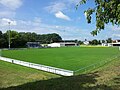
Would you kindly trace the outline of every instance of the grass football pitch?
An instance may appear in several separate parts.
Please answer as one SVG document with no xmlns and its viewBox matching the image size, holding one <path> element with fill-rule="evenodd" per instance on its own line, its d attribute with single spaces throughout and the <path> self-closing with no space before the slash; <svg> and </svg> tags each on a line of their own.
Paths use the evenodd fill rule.
<svg viewBox="0 0 120 90">
<path fill-rule="evenodd" d="M 3 50 L 2 52 L 2 56 L 11 58 L 24 61 L 40 64 L 47 65 L 47 66 L 51 66 L 64 69 L 75 71 L 82 68 L 89 66 L 93 64 L 99 63 L 100 62 L 105 61 L 112 58 L 113 57 L 120 54 L 120 50 L 119 52 L 118 48 L 108 47 L 64 47 L 62 48 L 54 48 L 38 49 L 33 49 L 17 50 Z"/>
</svg>

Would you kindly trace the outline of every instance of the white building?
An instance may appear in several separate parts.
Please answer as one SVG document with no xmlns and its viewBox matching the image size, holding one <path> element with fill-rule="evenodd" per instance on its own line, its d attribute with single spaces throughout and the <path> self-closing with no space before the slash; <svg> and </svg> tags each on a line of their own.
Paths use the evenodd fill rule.
<svg viewBox="0 0 120 90">
<path fill-rule="evenodd" d="M 88 45 L 89 45 L 89 41 L 84 41 L 83 44 Z"/>
<path fill-rule="evenodd" d="M 118 43 L 111 43 L 111 46 L 120 46 L 120 42 L 116 42 Z"/>
<path fill-rule="evenodd" d="M 102 43 L 102 46 L 108 46 L 108 43 Z"/>
<path fill-rule="evenodd" d="M 77 43 L 71 42 L 64 42 L 66 43 L 60 42 L 62 43 L 52 43 L 47 45 L 50 47 L 58 47 L 71 46 L 77 46 Z"/>
<path fill-rule="evenodd" d="M 120 46 L 120 40 L 114 40 L 116 41 L 112 41 L 112 43 L 102 43 L 102 46 Z"/>
<path fill-rule="evenodd" d="M 50 47 L 60 47 L 60 44 L 58 43 L 52 43 L 47 45 Z"/>
</svg>

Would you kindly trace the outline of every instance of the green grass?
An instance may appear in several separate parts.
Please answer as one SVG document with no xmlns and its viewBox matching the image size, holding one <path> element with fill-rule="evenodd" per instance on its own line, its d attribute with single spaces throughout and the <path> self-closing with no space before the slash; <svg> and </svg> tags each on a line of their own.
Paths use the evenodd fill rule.
<svg viewBox="0 0 120 90">
<path fill-rule="evenodd" d="M 34 49 L 18 50 L 6 50 L 2 51 L 2 54 L 3 56 L 15 59 L 26 61 L 30 62 L 35 63 L 51 66 L 55 67 L 69 70 L 73 70 L 74 71 L 79 69 L 90 65 L 93 64 L 101 62 L 111 58 L 116 55 L 120 53 L 120 50 L 119 52 L 118 48 L 114 48 L 104 47 L 105 48 L 99 47 L 68 47 L 64 48 L 55 48 L 39 49 Z"/>
<path fill-rule="evenodd" d="M 33 82 L 40 80 L 48 80 L 48 79 L 60 77 L 60 76 L 53 74 L 45 72 L 38 70 L 25 67 L 9 63 L 1 61 L 0 62 L 0 88 L 13 86 L 17 86 L 22 84 Z"/>
<path fill-rule="evenodd" d="M 33 69 L 17 65 L 1 61 L 0 62 L 0 90 L 62 90 L 87 90 L 119 90 L 120 88 L 120 71 L 119 73 L 120 65 L 120 57 L 118 57 L 118 58 L 107 64 L 97 69 L 96 69 L 89 73 L 82 74 L 69 77 L 64 77 L 49 73 Z M 96 62 L 100 62 L 112 57 L 120 53 L 117 48 L 95 48 L 97 47 L 83 48 L 78 47 L 76 48 L 69 47 L 67 48 L 60 48 L 42 49 L 38 49 L 18 50 L 11 50 L 3 51 L 2 55 L 3 54 L 12 58 L 13 55 L 19 58 L 23 57 L 24 55 L 29 54 L 31 53 L 32 54 L 27 56 L 32 57 L 37 54 L 33 54 L 36 53 L 41 56 L 42 59 L 44 55 L 43 56 L 40 54 L 51 52 L 46 59 L 48 58 L 48 62 L 49 60 L 52 61 L 57 56 L 53 56 L 53 54 L 56 55 L 55 54 L 59 56 L 57 57 L 62 57 L 57 54 L 63 53 L 61 54 L 65 57 L 64 58 L 68 57 L 70 58 L 72 54 L 75 57 L 77 57 L 73 60 L 78 60 L 76 64 L 82 65 L 79 60 L 82 60 L 83 56 L 84 56 L 85 59 L 85 55 L 88 59 L 91 59 L 90 61 L 89 60 L 85 60 L 84 65 L 92 64 L 94 64 L 89 61 L 96 63 Z M 91 58 L 92 56 L 98 58 L 93 61 L 91 61 L 92 60 Z M 66 64 L 63 64 L 66 65 L 71 62 L 68 61 L 70 60 L 69 58 Z M 55 65 L 59 63 L 55 62 L 54 62 Z M 100 58 L 104 58 L 103 60 L 99 59 Z M 70 52 L 75 52 L 71 54 Z M 67 56 L 65 56 L 69 54 L 71 55 Z M 57 53 L 53 52 L 56 51 Z M 40 52 L 43 51 L 45 52 Z"/>
<path fill-rule="evenodd" d="M 120 71 L 119 73 L 120 65 L 120 57 L 118 57 L 118 58 L 107 64 L 102 67 L 99 68 L 95 70 L 90 73 L 83 74 L 75 76 L 67 77 L 58 76 L 53 74 L 48 73 L 37 70 L 24 67 L 1 61 L 0 62 L 0 90 L 120 90 Z"/>
</svg>

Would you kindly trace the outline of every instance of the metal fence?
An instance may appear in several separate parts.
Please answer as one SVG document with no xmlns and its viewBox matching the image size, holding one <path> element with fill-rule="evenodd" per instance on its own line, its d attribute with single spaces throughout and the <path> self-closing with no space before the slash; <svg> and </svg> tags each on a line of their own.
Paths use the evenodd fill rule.
<svg viewBox="0 0 120 90">
<path fill-rule="evenodd" d="M 37 69 L 49 72 L 61 75 L 66 76 L 71 76 L 75 73 L 73 71 L 62 69 L 49 66 L 47 66 L 39 64 L 32 63 L 18 60 L 8 58 L 4 57 L 1 57 L 0 55 L 0 60 L 12 63 L 17 64 L 28 67 Z"/>
<path fill-rule="evenodd" d="M 120 55 L 116 55 L 111 58 L 109 58 L 104 61 L 97 63 L 89 65 L 85 67 L 79 69 L 75 71 L 73 71 L 62 69 L 49 66 L 47 66 L 39 64 L 32 63 L 18 60 L 8 58 L 4 57 L 1 57 L 0 55 L 0 60 L 12 63 L 17 64 L 28 67 L 37 69 L 49 72 L 61 75 L 66 76 L 70 76 L 77 75 L 81 73 L 86 73 L 101 66 L 106 65 L 104 64 L 108 63 L 117 58 L 120 57 Z"/>
</svg>

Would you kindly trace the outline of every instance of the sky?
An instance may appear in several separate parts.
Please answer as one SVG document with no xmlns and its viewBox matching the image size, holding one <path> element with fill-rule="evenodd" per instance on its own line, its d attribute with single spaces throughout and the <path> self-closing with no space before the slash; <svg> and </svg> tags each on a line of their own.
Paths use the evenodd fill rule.
<svg viewBox="0 0 120 90">
<path fill-rule="evenodd" d="M 100 40 L 109 38 L 116 39 L 120 39 L 120 27 L 116 26 L 112 26 L 111 24 L 107 25 L 106 26 L 105 30 L 102 30 L 98 35 L 93 37 L 90 33 L 93 30 L 95 30 L 95 15 L 93 15 L 92 23 L 90 24 L 87 23 L 86 18 L 84 12 L 84 10 L 88 9 L 89 7 L 93 7 L 95 6 L 93 0 L 88 0 L 88 3 L 84 5 L 79 6 L 77 10 L 76 11 L 75 7 L 79 2 L 81 0 L 0 0 L 0 29 L 2 32 L 6 32 L 9 28 L 8 22 L 12 22 L 10 24 L 10 29 L 19 32 L 34 32 L 38 34 L 42 34 L 55 33 L 59 34 L 62 38 L 64 40 L 76 40 L 74 39 L 81 40 L 86 40 L 84 39 L 91 40 L 96 39 Z"/>
</svg>

